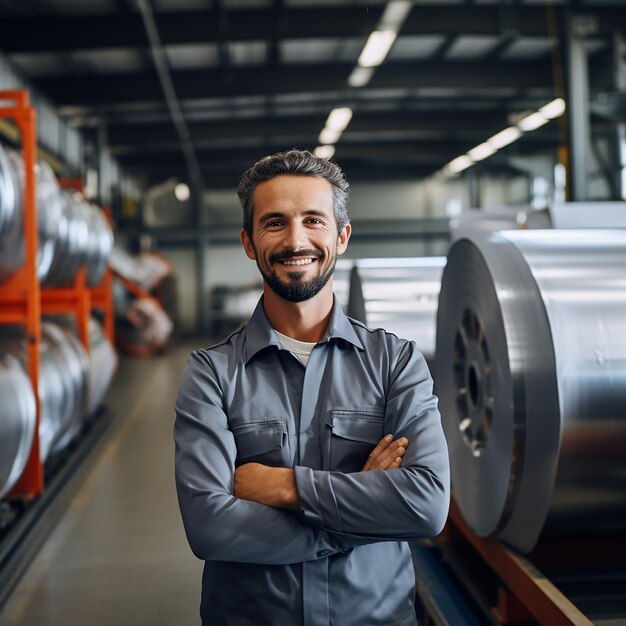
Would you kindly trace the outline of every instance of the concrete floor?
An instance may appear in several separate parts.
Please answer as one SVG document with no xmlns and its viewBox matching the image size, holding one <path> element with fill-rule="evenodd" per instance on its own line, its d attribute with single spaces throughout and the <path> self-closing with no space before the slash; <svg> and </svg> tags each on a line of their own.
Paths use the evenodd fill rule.
<svg viewBox="0 0 626 626">
<path fill-rule="evenodd" d="M 123 358 L 104 404 L 116 421 L 105 435 L 106 440 L 88 463 L 84 481 L 74 496 L 69 508 L 34 560 L 0 614 L 0 626 L 140 626 L 183 626 L 200 623 L 198 612 L 202 564 L 192 555 L 185 538 L 176 499 L 173 475 L 173 405 L 180 374 L 193 344 L 187 343 L 170 350 L 166 355 L 148 360 Z"/>
</svg>

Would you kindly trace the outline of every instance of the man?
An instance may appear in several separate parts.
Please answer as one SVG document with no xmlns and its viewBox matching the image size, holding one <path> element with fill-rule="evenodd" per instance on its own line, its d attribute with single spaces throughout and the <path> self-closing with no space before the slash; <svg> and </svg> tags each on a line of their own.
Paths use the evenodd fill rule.
<svg viewBox="0 0 626 626">
<path fill-rule="evenodd" d="M 449 471 L 446 445 L 427 367 L 415 344 L 347 318 L 332 295 L 332 276 L 337 256 L 346 250 L 352 229 L 347 214 L 348 185 L 340 168 L 307 152 L 295 150 L 264 158 L 245 173 L 238 190 L 244 214 L 241 238 L 246 255 L 256 262 L 264 280 L 264 294 L 249 322 L 214 347 L 193 352 L 184 371 L 176 404 L 176 476 L 179 501 L 189 542 L 196 556 L 204 560 L 201 613 L 203 625 L 290 626 L 412 626 L 417 623 L 414 608 L 415 578 L 407 540 L 438 534 L 446 520 L 449 496 Z"/>
</svg>

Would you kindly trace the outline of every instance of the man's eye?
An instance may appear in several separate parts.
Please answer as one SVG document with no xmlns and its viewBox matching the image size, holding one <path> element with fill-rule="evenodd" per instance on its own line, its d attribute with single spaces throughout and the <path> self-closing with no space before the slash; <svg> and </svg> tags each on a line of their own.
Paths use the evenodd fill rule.
<svg viewBox="0 0 626 626">
<path fill-rule="evenodd" d="M 282 222 L 277 220 L 276 220 L 266 223 L 266 227 L 273 228 L 282 226 Z"/>
<path fill-rule="evenodd" d="M 321 220 L 317 218 L 309 218 L 308 222 L 314 224 L 323 224 L 322 220 Z"/>
</svg>

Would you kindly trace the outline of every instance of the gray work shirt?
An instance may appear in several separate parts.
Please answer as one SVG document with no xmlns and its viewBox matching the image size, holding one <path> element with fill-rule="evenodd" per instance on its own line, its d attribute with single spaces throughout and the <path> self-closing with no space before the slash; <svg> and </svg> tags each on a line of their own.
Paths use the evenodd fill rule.
<svg viewBox="0 0 626 626">
<path fill-rule="evenodd" d="M 449 471 L 447 450 L 428 367 L 414 344 L 381 330 L 372 330 L 345 316 L 336 300 L 326 334 L 313 350 L 306 368 L 281 344 L 265 316 L 261 299 L 250 321 L 217 345 L 193 352 L 184 370 L 176 403 L 176 485 L 188 540 L 196 556 L 205 561 L 201 606 L 202 624 L 237 626 L 413 626 L 417 623 L 414 608 L 415 577 L 407 540 L 439 534 L 447 516 L 449 497 Z M 236 498 L 233 494 L 234 467 L 252 461 L 274 466 L 294 467 L 301 511 L 291 512 Z M 377 442 L 387 433 L 408 438 L 410 443 L 401 468 L 387 471 L 360 471 Z"/>
</svg>

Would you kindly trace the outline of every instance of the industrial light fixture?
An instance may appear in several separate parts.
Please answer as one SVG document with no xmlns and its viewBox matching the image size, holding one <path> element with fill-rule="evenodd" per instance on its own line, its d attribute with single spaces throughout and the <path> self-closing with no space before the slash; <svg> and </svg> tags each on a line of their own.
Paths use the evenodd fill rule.
<svg viewBox="0 0 626 626">
<path fill-rule="evenodd" d="M 342 108 L 337 108 L 332 110 L 329 115 L 326 122 L 326 128 L 334 130 L 339 132 L 343 132 L 349 123 L 352 117 L 352 110 L 347 107 Z"/>
<path fill-rule="evenodd" d="M 375 67 L 381 65 L 394 42 L 398 34 L 393 30 L 376 30 L 371 33 L 362 52 L 358 60 L 358 65 L 362 67 Z"/>
<path fill-rule="evenodd" d="M 488 142 L 483 142 L 485 143 L 480 144 L 474 148 L 468 151 L 467 155 L 475 162 L 482 160 L 492 155 L 496 152 L 496 149 L 491 146 Z"/>
<path fill-rule="evenodd" d="M 348 79 L 348 83 L 350 87 L 361 87 L 367 84 L 373 75 L 374 71 L 374 68 L 367 68 L 361 67 L 357 65 L 353 70 Z"/>
<path fill-rule="evenodd" d="M 544 115 L 548 119 L 553 119 L 560 116 L 564 113 L 566 108 L 565 101 L 561 98 L 556 98 L 556 99 L 545 105 L 539 109 L 539 112 Z"/>
<path fill-rule="evenodd" d="M 514 126 L 511 126 L 498 133 L 487 140 L 487 142 L 494 150 L 498 150 L 514 142 L 522 135 L 522 131 L 518 128 Z"/>
<path fill-rule="evenodd" d="M 550 120 L 538 111 L 529 115 L 518 122 L 518 126 L 521 130 L 526 132 L 534 130 L 546 124 Z"/>
<path fill-rule="evenodd" d="M 557 98 L 520 120 L 517 125 L 506 128 L 464 154 L 454 159 L 443 168 L 443 172 L 447 175 L 457 174 L 466 169 L 475 163 L 492 155 L 500 149 L 512 143 L 518 139 L 525 133 L 539 128 L 564 113 L 566 109 L 566 102 L 561 98 Z"/>
<path fill-rule="evenodd" d="M 339 131 L 326 127 L 320 132 L 318 139 L 320 144 L 333 144 L 337 142 L 341 135 L 341 131 Z"/>
<path fill-rule="evenodd" d="M 381 30 L 394 30 L 398 32 L 409 13 L 413 5 L 413 0 L 389 0 L 380 19 L 379 25 Z"/>
<path fill-rule="evenodd" d="M 314 153 L 318 158 L 327 159 L 327 160 L 333 157 L 335 153 L 335 145 L 319 145 L 314 151 Z"/>
<path fill-rule="evenodd" d="M 444 167 L 446 173 L 453 174 L 457 174 L 470 167 L 474 162 L 471 157 L 466 154 L 458 157 L 454 159 Z"/>
<path fill-rule="evenodd" d="M 175 198 L 181 202 L 184 202 L 189 199 L 190 195 L 190 190 L 188 185 L 184 183 L 177 183 L 174 189 Z"/>
</svg>

